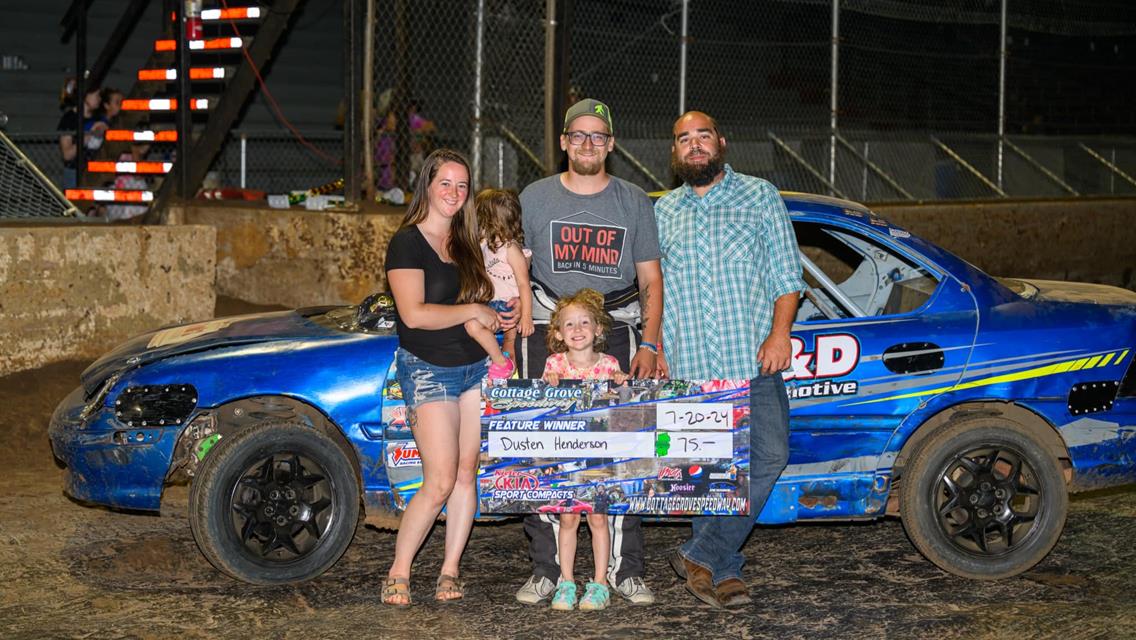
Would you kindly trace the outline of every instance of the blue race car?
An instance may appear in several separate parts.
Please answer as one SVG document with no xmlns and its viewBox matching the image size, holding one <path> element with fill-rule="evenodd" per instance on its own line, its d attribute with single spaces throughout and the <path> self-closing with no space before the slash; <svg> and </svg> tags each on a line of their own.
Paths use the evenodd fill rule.
<svg viewBox="0 0 1136 640">
<path fill-rule="evenodd" d="M 992 278 L 957 257 L 881 219 L 860 204 L 824 197 L 785 193 L 809 285 L 793 330 L 792 368 L 786 372 L 792 409 L 790 463 L 757 519 L 762 524 L 812 519 L 864 519 L 899 514 L 914 545 L 937 566 L 961 576 L 986 579 L 1013 576 L 1037 564 L 1056 544 L 1064 526 L 1069 492 L 1136 482 L 1136 293 L 1107 286 Z M 241 580 L 261 584 L 301 582 L 328 570 L 351 542 L 362 506 L 368 523 L 397 528 L 399 514 L 420 483 L 421 468 L 393 372 L 394 338 L 390 297 L 377 295 L 358 307 L 328 307 L 227 318 L 160 330 L 129 340 L 90 366 L 51 419 L 50 435 L 55 454 L 67 467 L 66 491 L 77 499 L 111 507 L 158 511 L 166 485 L 190 481 L 189 523 L 201 551 L 217 568 Z"/>
</svg>

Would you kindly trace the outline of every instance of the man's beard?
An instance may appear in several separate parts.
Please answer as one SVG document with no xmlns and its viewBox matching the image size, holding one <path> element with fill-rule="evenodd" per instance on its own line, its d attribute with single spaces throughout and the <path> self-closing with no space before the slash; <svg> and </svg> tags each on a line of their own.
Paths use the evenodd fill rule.
<svg viewBox="0 0 1136 640">
<path fill-rule="evenodd" d="M 724 166 L 724 149 L 713 155 L 706 151 L 708 158 L 706 164 L 696 164 L 683 162 L 676 153 L 672 153 L 671 167 L 673 174 L 684 182 L 692 186 L 699 187 L 706 186 L 712 183 L 722 171 Z"/>
<path fill-rule="evenodd" d="M 584 176 L 590 176 L 597 175 L 604 168 L 604 162 L 597 156 L 592 156 L 587 158 L 575 158 L 569 157 L 569 162 L 574 173 Z"/>
</svg>

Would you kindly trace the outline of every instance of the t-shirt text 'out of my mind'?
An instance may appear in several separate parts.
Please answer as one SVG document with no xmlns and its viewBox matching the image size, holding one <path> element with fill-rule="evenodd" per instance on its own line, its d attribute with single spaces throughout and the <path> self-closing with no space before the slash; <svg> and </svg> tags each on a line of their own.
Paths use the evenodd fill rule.
<svg viewBox="0 0 1136 640">
<path fill-rule="evenodd" d="M 550 226 L 550 243 L 552 251 L 552 269 L 554 273 L 579 273 L 598 277 L 611 278 L 620 278 L 620 268 L 627 232 L 625 227 L 560 220 L 552 220 Z"/>
</svg>

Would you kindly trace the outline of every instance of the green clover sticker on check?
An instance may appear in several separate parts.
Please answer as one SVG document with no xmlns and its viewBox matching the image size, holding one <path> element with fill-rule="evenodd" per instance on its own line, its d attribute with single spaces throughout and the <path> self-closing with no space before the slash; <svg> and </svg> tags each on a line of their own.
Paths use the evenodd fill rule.
<svg viewBox="0 0 1136 640">
<path fill-rule="evenodd" d="M 659 432 L 656 436 L 656 440 L 655 447 L 656 457 L 666 457 L 669 452 L 671 444 L 671 439 L 670 434 L 663 432 Z"/>
</svg>

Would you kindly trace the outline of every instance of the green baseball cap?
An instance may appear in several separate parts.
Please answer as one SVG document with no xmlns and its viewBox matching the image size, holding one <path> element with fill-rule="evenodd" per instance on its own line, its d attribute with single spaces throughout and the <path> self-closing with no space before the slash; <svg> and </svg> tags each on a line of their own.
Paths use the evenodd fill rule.
<svg viewBox="0 0 1136 640">
<path fill-rule="evenodd" d="M 565 116 L 564 125 L 564 131 L 566 132 L 571 122 L 575 119 L 582 116 L 591 116 L 596 117 L 604 121 L 608 128 L 608 133 L 614 133 L 609 106 L 595 99 L 585 99 L 577 102 L 568 109 Z"/>
</svg>

